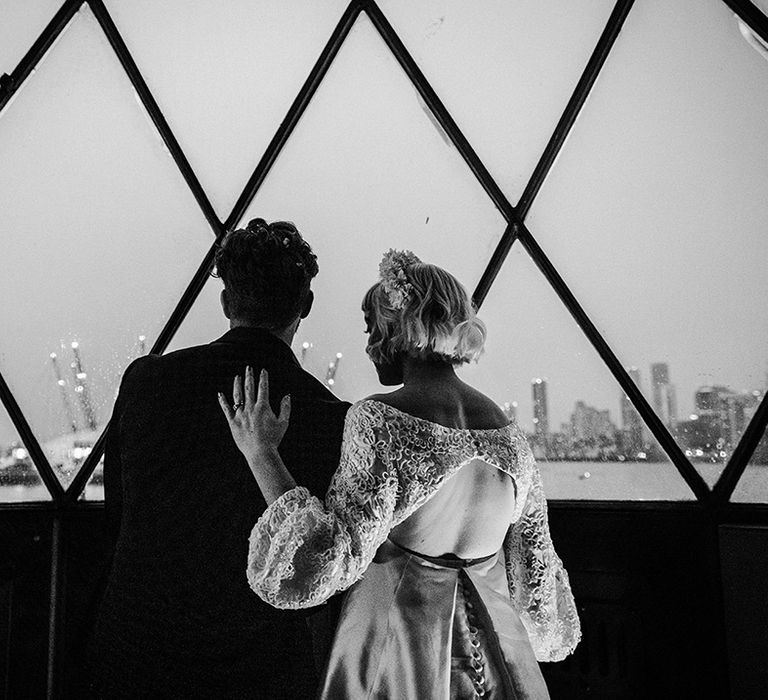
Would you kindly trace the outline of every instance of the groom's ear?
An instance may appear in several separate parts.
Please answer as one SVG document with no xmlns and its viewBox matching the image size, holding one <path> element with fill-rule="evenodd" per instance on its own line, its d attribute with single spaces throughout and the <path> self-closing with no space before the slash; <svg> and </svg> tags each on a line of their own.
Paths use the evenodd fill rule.
<svg viewBox="0 0 768 700">
<path fill-rule="evenodd" d="M 231 318 L 230 314 L 229 301 L 226 289 L 222 289 L 220 296 L 220 301 L 222 308 L 224 314 L 227 319 Z"/>
<path fill-rule="evenodd" d="M 309 314 L 313 305 L 314 297 L 312 290 L 308 290 L 304 302 L 300 315 L 301 320 L 302 319 L 306 318 Z"/>
</svg>

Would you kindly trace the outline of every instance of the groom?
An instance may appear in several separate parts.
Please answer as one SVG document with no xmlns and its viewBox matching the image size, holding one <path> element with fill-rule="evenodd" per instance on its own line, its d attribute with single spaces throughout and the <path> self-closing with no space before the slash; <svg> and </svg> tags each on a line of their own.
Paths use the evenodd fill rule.
<svg viewBox="0 0 768 700">
<path fill-rule="evenodd" d="M 235 445 L 217 401 L 217 391 L 231 397 L 233 378 L 249 366 L 268 369 L 274 407 L 286 392 L 292 396 L 292 420 L 279 451 L 297 482 L 322 498 L 338 464 L 344 417 L 349 405 L 339 400 L 299 365 L 289 346 L 301 320 L 309 314 L 313 299 L 310 283 L 318 270 L 315 254 L 292 224 L 253 219 L 246 228 L 229 233 L 216 253 L 216 270 L 224 285 L 220 300 L 231 330 L 210 344 L 137 360 L 125 372 L 107 435 L 104 469 L 106 515 L 115 546 L 109 581 L 97 615 L 90 656 L 97 691 L 104 698 L 166 697 L 287 698 L 313 697 L 317 678 L 306 611 L 277 611 L 260 600 L 247 586 L 246 565 L 249 533 L 266 506 L 245 460 Z M 311 628 L 317 642 L 318 626 Z"/>
</svg>

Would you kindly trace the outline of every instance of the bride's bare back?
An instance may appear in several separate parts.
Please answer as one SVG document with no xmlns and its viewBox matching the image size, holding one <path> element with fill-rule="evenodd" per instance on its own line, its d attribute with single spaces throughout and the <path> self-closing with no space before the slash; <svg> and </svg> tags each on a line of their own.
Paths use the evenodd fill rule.
<svg viewBox="0 0 768 700">
<path fill-rule="evenodd" d="M 489 555 L 500 548 L 510 522 L 509 515 L 514 510 L 516 487 L 512 478 L 481 459 L 474 459 L 466 464 L 446 481 L 429 501 L 391 531 L 390 538 L 399 545 L 432 556 L 450 554 L 467 559 Z M 418 419 L 459 431 L 474 430 L 495 430 L 505 427 L 509 421 L 492 400 L 463 382 L 434 382 L 407 385 L 396 392 L 370 397 Z"/>
</svg>

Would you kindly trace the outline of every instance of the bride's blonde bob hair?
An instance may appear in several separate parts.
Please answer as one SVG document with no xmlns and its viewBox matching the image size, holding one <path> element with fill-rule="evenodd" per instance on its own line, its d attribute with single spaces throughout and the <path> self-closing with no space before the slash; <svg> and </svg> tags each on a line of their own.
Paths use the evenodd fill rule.
<svg viewBox="0 0 768 700">
<path fill-rule="evenodd" d="M 409 291 L 394 301 L 381 280 L 370 288 L 363 299 L 362 308 L 369 329 L 369 338 L 366 350 L 371 360 L 377 364 L 390 364 L 399 353 L 426 359 L 438 359 L 457 365 L 477 360 L 482 353 L 486 337 L 486 326 L 476 315 L 466 289 L 452 274 L 437 266 L 421 262 L 413 262 L 404 271 Z"/>
</svg>

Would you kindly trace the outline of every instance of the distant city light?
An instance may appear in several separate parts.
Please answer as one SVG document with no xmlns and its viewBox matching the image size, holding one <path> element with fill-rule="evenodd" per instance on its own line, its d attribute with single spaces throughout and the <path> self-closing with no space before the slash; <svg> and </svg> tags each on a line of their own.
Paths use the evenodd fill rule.
<svg viewBox="0 0 768 700">
<path fill-rule="evenodd" d="M 72 457 L 76 460 L 82 459 L 84 455 L 84 450 L 80 447 L 75 447 L 72 451 Z"/>
<path fill-rule="evenodd" d="M 306 350 L 310 348 L 310 343 L 305 341 L 302 345 L 302 348 Z"/>
<path fill-rule="evenodd" d="M 338 352 L 336 355 L 337 360 L 338 359 L 341 359 L 343 357 L 342 353 Z"/>
<path fill-rule="evenodd" d="M 24 448 L 18 447 L 12 451 L 13 458 L 19 461 L 26 459 L 28 456 L 28 452 Z"/>
<path fill-rule="evenodd" d="M 87 378 L 87 374 L 84 372 L 78 372 L 76 376 L 77 376 L 77 378 L 81 380 Z"/>
<path fill-rule="evenodd" d="M 57 382 L 58 385 L 61 386 L 65 386 L 65 380 L 61 379 L 60 378 Z"/>
<path fill-rule="evenodd" d="M 138 339 L 140 342 L 144 342 L 146 340 L 146 336 L 144 335 L 140 335 L 139 334 Z"/>
<path fill-rule="evenodd" d="M 81 385 L 77 385 L 75 388 L 75 392 L 80 393 L 81 393 L 84 391 L 84 387 Z"/>
<path fill-rule="evenodd" d="M 50 359 L 54 360 L 57 358 L 57 354 L 55 352 L 51 352 L 49 356 Z"/>
<path fill-rule="evenodd" d="M 643 460 L 647 458 L 647 456 L 646 452 L 641 452 L 643 451 L 639 452 L 638 451 L 637 458 Z"/>
<path fill-rule="evenodd" d="M 531 381 L 536 384 L 541 384 L 543 380 L 540 378 L 533 378 Z"/>
<path fill-rule="evenodd" d="M 699 416 L 696 414 L 690 414 L 689 419 L 692 420 L 698 420 Z"/>
<path fill-rule="evenodd" d="M 71 346 L 72 349 L 76 349 L 79 347 L 79 343 L 76 341 L 72 341 Z"/>
<path fill-rule="evenodd" d="M 332 386 L 335 384 L 335 380 L 333 378 L 329 378 L 327 381 L 328 385 Z"/>
</svg>

